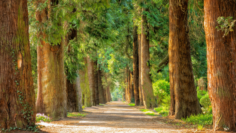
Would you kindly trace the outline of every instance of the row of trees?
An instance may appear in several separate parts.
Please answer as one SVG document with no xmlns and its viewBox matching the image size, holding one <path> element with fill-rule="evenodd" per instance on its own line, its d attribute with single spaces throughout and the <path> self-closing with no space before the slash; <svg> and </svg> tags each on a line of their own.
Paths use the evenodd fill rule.
<svg viewBox="0 0 236 133">
<path fill-rule="evenodd" d="M 204 33 L 198 19 L 189 20 L 194 16 L 202 15 L 203 1 L 185 0 L 132 1 L 113 1 L 99 0 L 91 1 L 41 0 L 15 0 L 11 1 L 0 1 L 0 12 L 2 12 L 0 19 L 0 89 L 0 128 L 18 127 L 22 128 L 34 125 L 36 113 L 44 113 L 55 120 L 66 117 L 68 111 L 82 111 L 82 105 L 87 106 L 97 105 L 111 101 L 111 91 L 118 86 L 123 89 L 125 101 L 131 102 L 133 96 L 136 105 L 143 105 L 147 108 L 157 107 L 153 92 L 152 83 L 159 79 L 158 72 L 168 75 L 166 79 L 170 81 L 170 92 L 171 102 L 169 115 L 174 115 L 177 120 L 201 113 L 200 105 L 197 96 L 197 92 L 194 83 L 194 77 L 203 75 L 199 69 L 203 69 L 205 57 L 201 60 L 200 56 L 204 56 L 204 39 L 200 38 L 196 41 L 203 42 L 201 46 L 193 44 L 200 33 Z M 235 17 L 234 12 L 236 4 L 233 0 L 224 1 L 220 0 L 204 0 L 204 24 L 207 47 L 208 88 L 213 109 L 214 130 L 221 130 L 225 127 L 235 131 L 235 120 L 234 79 L 235 75 L 234 62 L 234 55 L 235 51 L 234 40 L 235 36 L 233 22 L 229 19 L 219 26 L 222 31 L 217 31 L 217 19 L 222 16 L 226 17 L 230 16 Z M 197 10 L 193 5 L 201 6 Z M 196 62 L 192 63 L 191 58 Z M 223 24 L 227 23 L 228 27 Z"/>
</svg>

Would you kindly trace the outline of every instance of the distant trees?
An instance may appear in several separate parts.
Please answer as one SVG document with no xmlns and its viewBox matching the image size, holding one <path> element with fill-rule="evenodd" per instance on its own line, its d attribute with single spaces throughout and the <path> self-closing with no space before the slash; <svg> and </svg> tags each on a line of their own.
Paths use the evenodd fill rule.
<svg viewBox="0 0 236 133">
<path fill-rule="evenodd" d="M 169 51 L 168 49 L 169 57 L 169 66 L 170 88 L 171 102 L 170 111 L 170 115 L 175 115 L 176 119 L 186 118 L 191 115 L 195 115 L 201 113 L 201 110 L 199 102 L 197 98 L 197 94 L 196 89 L 194 83 L 190 50 L 190 44 L 188 32 L 187 16 L 188 14 L 188 0 L 180 0 L 178 1 L 174 0 L 170 0 L 169 3 L 170 7 L 169 8 Z"/>
<path fill-rule="evenodd" d="M 0 1 L 0 64 L 0 127 L 1 131 L 7 129 L 14 127 L 20 128 L 24 129 L 35 125 L 35 95 L 33 85 L 31 62 L 30 48 L 29 39 L 29 28 L 28 15 L 27 0 L 13 0 L 9 1 Z"/>
</svg>

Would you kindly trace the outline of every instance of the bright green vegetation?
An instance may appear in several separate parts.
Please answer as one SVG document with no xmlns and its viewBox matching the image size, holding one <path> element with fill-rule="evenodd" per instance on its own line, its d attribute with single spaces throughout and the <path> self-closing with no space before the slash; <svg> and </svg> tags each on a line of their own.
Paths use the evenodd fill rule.
<svg viewBox="0 0 236 133">
<path fill-rule="evenodd" d="M 212 120 L 213 115 L 211 114 L 198 114 L 200 115 L 192 116 L 191 116 L 185 119 L 181 119 L 184 121 L 190 124 L 195 124 L 204 126 L 207 125 L 212 125 L 213 121 Z"/>
<path fill-rule="evenodd" d="M 104 106 L 106 104 L 99 104 L 100 106 Z"/>
<path fill-rule="evenodd" d="M 79 113 L 73 112 L 75 113 L 69 113 L 68 112 L 67 117 L 85 117 L 87 115 L 85 114 Z"/>
<path fill-rule="evenodd" d="M 135 103 L 130 103 L 127 105 L 131 106 L 135 106 Z"/>
<path fill-rule="evenodd" d="M 169 111 L 169 107 L 163 106 L 159 106 L 161 107 L 155 108 L 154 109 L 156 112 L 164 117 L 168 116 Z"/>
<path fill-rule="evenodd" d="M 155 112 L 152 111 L 148 109 L 141 109 L 139 110 L 145 113 L 145 114 L 151 116 L 155 116 L 156 115 Z"/>
</svg>

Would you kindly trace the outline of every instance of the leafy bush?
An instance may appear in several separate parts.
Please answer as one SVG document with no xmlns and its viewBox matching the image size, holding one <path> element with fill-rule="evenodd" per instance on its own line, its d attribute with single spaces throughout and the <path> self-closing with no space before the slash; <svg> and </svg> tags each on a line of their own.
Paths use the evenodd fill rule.
<svg viewBox="0 0 236 133">
<path fill-rule="evenodd" d="M 206 94 L 200 99 L 200 103 L 203 107 L 203 112 L 206 113 L 212 113 L 211 101 L 210 100 L 208 92 L 207 94 Z"/>
<path fill-rule="evenodd" d="M 157 81 L 154 83 L 153 84 L 154 97 L 155 96 L 157 97 L 157 101 L 158 105 L 160 105 L 164 102 L 168 102 L 168 97 L 171 97 L 169 96 L 170 94 L 170 83 L 164 80 L 159 80 Z"/>
<path fill-rule="evenodd" d="M 163 116 L 168 116 L 169 110 L 169 106 L 161 106 L 153 109 L 157 112 L 159 113 L 157 114 L 161 114 Z"/>
<path fill-rule="evenodd" d="M 212 125 L 213 121 L 212 120 L 213 115 L 211 114 L 198 114 L 200 115 L 195 115 L 194 117 L 194 115 L 189 117 L 185 119 L 181 119 L 184 121 L 191 124 L 195 124 L 204 125 L 202 126 L 207 125 Z"/>
<path fill-rule="evenodd" d="M 201 98 L 208 93 L 208 92 L 204 90 L 200 90 L 198 86 L 197 88 L 197 97 L 200 102 L 200 100 Z"/>
<path fill-rule="evenodd" d="M 40 121 L 47 122 L 51 122 L 51 121 L 50 117 L 47 116 L 43 114 L 38 113 L 37 115 L 36 113 L 36 122 L 42 122 Z"/>
</svg>

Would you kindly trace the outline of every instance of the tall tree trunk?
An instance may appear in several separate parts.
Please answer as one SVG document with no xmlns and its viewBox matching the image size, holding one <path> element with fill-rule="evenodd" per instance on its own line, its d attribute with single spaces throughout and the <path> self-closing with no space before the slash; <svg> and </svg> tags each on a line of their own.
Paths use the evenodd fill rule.
<svg viewBox="0 0 236 133">
<path fill-rule="evenodd" d="M 0 129 L 8 129 L 11 127 L 25 128 L 28 126 L 34 125 L 35 121 L 35 97 L 33 85 L 33 81 L 31 71 L 31 60 L 29 40 L 29 36 L 28 27 L 29 29 L 28 19 L 27 0 L 12 0 L 10 1 L 0 1 L 0 64 Z M 24 111 L 27 114 L 23 114 Z"/>
<path fill-rule="evenodd" d="M 64 43 L 61 42 L 61 43 L 55 46 L 51 46 L 50 43 L 46 42 L 42 39 L 41 40 L 41 46 L 37 46 L 37 53 L 38 75 L 38 92 L 36 106 L 38 114 L 39 113 L 43 113 L 47 115 L 53 119 L 54 120 L 66 117 L 66 89 L 64 69 L 64 59 L 63 61 L 64 53 Z M 50 9 L 51 5 L 49 4 L 48 9 L 44 9 L 36 12 L 36 20 L 37 20 L 42 24 L 46 22 L 47 18 L 49 18 L 53 15 L 50 13 L 51 7 Z M 45 33 L 39 32 L 38 36 L 45 39 L 47 35 Z M 59 2 L 57 1 L 52 1 L 48 3 L 57 4 Z M 38 4 L 44 2 L 40 1 Z"/>
<path fill-rule="evenodd" d="M 130 103 L 134 102 L 131 100 L 134 99 L 134 95 L 133 82 L 133 78 L 131 70 L 129 73 L 130 77 L 129 78 L 129 89 L 130 99 Z"/>
<path fill-rule="evenodd" d="M 133 80 L 134 90 L 135 104 L 136 106 L 140 105 L 139 90 L 139 62 L 138 47 L 139 43 L 138 45 L 138 36 L 137 31 L 138 27 L 136 26 L 134 27 L 133 36 Z"/>
<path fill-rule="evenodd" d="M 149 60 L 150 56 L 149 49 L 149 30 L 147 21 L 147 17 L 144 15 L 142 15 L 142 26 L 141 43 L 141 84 L 143 96 L 143 101 L 145 108 L 153 108 L 155 105 L 155 99 L 153 93 L 152 83 L 149 72 L 150 72 Z M 143 13 L 145 11 L 149 11 L 147 9 L 143 9 Z"/>
<path fill-rule="evenodd" d="M 201 113 L 200 103 L 198 102 L 196 89 L 194 83 L 194 79 L 193 75 L 191 58 L 190 51 L 190 42 L 189 42 L 187 18 L 188 10 L 188 0 L 180 0 L 178 1 L 174 0 L 170 0 L 169 15 L 169 25 L 170 29 L 169 34 L 169 66 L 171 101 L 171 108 L 170 114 L 175 114 L 175 118 L 178 119 L 185 118 L 191 115 L 195 115 Z"/>
<path fill-rule="evenodd" d="M 98 81 L 98 70 L 97 61 L 94 61 L 94 94 L 95 94 L 94 98 L 94 102 L 95 106 L 98 105 L 99 105 L 99 96 Z"/>
<path fill-rule="evenodd" d="M 88 71 L 87 67 L 88 61 L 87 63 L 87 59 L 88 58 L 84 57 L 84 61 L 85 65 L 83 69 L 81 70 L 79 70 L 80 81 L 80 85 L 82 90 L 82 95 L 83 101 L 84 99 L 83 105 L 87 107 L 91 107 L 92 106 L 91 101 L 91 97 L 92 97 L 91 95 L 89 83 Z"/>
<path fill-rule="evenodd" d="M 77 101 L 78 112 L 82 112 L 83 111 L 82 106 L 82 90 L 80 84 L 80 76 L 79 76 L 76 78 L 76 84 L 75 82 L 76 86 L 76 88 L 77 92 L 76 90 L 77 96 L 76 94 L 77 97 L 76 98 L 78 102 Z M 77 73 L 79 75 L 79 72 L 78 70 Z"/>
<path fill-rule="evenodd" d="M 99 65 L 98 72 L 98 83 L 99 97 L 99 102 L 103 104 L 105 104 L 106 101 L 105 100 L 104 91 L 102 83 L 102 70 L 101 72 L 100 67 Z"/>
<path fill-rule="evenodd" d="M 142 107 L 143 103 L 143 96 L 142 92 L 141 79 L 141 34 L 139 34 L 138 37 L 138 55 L 139 63 L 138 61 L 139 65 L 138 63 L 139 67 L 139 74 L 138 72 L 139 76 L 138 74 L 139 78 L 139 82 L 138 80 L 139 84 L 139 92 L 140 104 Z"/>
<path fill-rule="evenodd" d="M 130 82 L 130 78 L 131 80 L 130 75 L 130 71 L 128 67 L 127 68 L 127 102 L 130 103 L 131 103 L 131 91 L 130 88 L 131 90 L 130 84 L 131 86 Z"/>
<path fill-rule="evenodd" d="M 224 127 L 228 127 L 230 131 L 235 131 L 235 125 L 234 102 L 234 98 L 233 93 L 234 95 L 236 89 L 235 86 L 235 79 L 236 73 L 235 68 L 236 57 L 235 55 L 236 51 L 236 47 L 235 43 L 236 39 L 236 28 L 234 25 L 234 32 L 230 32 L 227 36 L 223 37 L 224 33 L 217 31 L 216 26 L 218 26 L 217 22 L 217 18 L 222 16 L 227 17 L 232 16 L 235 20 L 236 16 L 236 2 L 232 0 L 225 1 L 221 0 L 204 0 L 204 6 L 205 18 L 204 23 L 206 35 L 207 49 L 208 79 L 208 87 L 210 99 L 211 99 L 213 116 L 213 130 L 224 130 Z"/>
<path fill-rule="evenodd" d="M 87 64 L 88 69 L 87 67 L 88 71 L 89 83 L 91 95 L 91 102 L 93 106 L 94 104 L 95 95 L 94 91 L 95 93 L 94 79 L 94 63 L 90 58 L 88 55 L 87 59 L 88 65 Z"/>
</svg>

